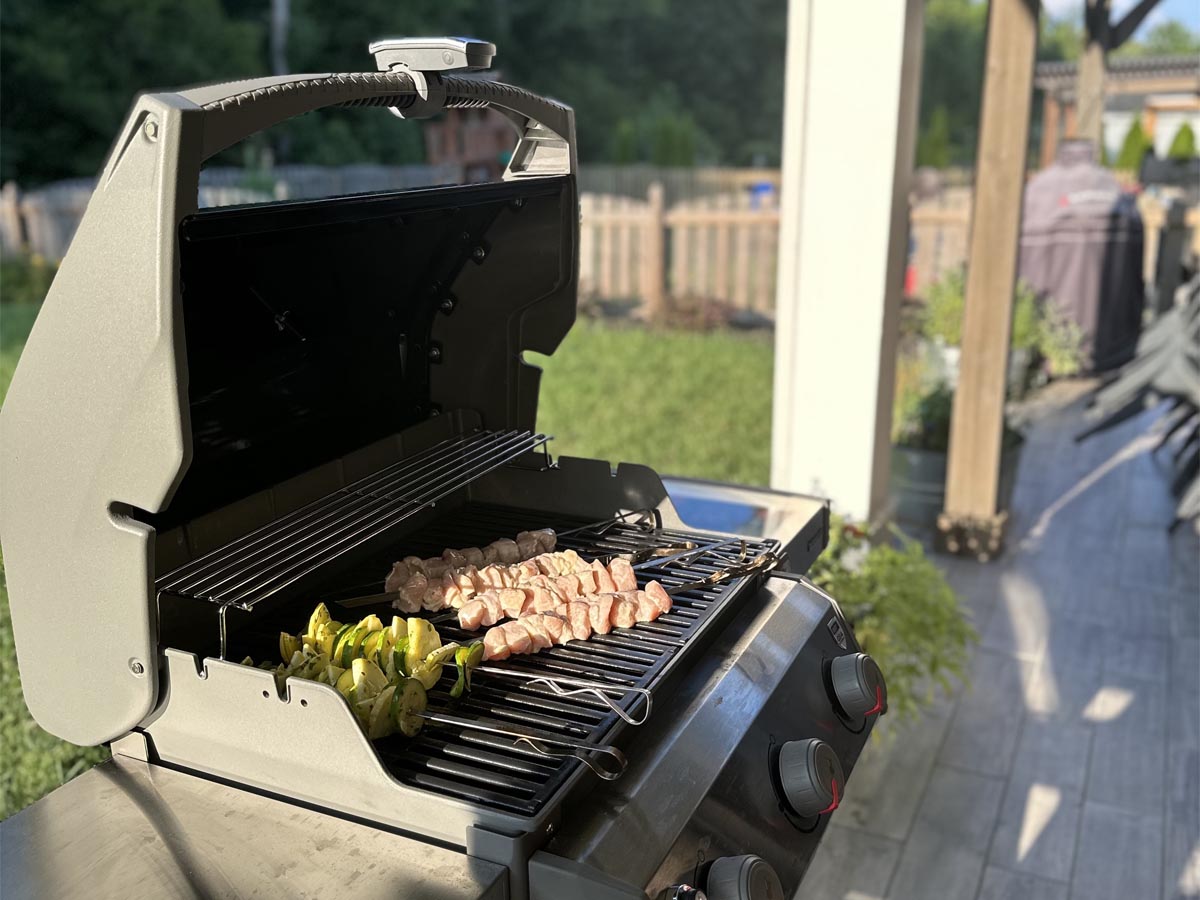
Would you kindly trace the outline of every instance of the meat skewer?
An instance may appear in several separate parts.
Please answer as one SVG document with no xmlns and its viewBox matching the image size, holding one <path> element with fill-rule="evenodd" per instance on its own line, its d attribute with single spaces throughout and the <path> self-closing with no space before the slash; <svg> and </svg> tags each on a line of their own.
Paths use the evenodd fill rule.
<svg viewBox="0 0 1200 900">
<path fill-rule="evenodd" d="M 566 601 L 580 592 L 589 593 L 636 589 L 637 585 L 632 566 L 625 560 L 616 557 L 607 567 L 597 561 L 587 562 L 573 550 L 543 553 L 514 565 L 493 564 L 480 568 L 473 566 L 445 571 L 439 580 L 415 575 L 399 592 L 393 604 L 398 608 L 411 613 L 419 610 L 436 611 L 450 607 L 461 608 L 479 594 L 507 589 L 532 589 L 539 598 L 539 605 L 547 607 L 553 605 L 550 594 Z"/>
<path fill-rule="evenodd" d="M 557 541 L 555 531 L 548 529 L 519 532 L 515 541 L 507 538 L 497 540 L 483 548 L 471 547 L 457 550 L 447 549 L 441 556 L 426 559 L 410 556 L 394 564 L 386 579 L 384 588 L 386 592 L 398 591 L 418 577 L 430 580 L 441 578 L 446 571 L 473 565 L 478 567 L 496 563 L 515 564 L 541 554 L 554 551 Z"/>
<path fill-rule="evenodd" d="M 566 551 L 574 557 L 577 571 L 563 575 L 553 576 L 542 574 L 522 578 L 510 587 L 489 588 L 474 595 L 460 604 L 450 603 L 459 606 L 459 625 L 467 631 L 493 625 L 505 618 L 516 618 L 522 615 L 554 610 L 563 603 L 593 595 L 610 594 L 637 590 L 637 582 L 633 567 L 625 560 L 616 557 L 606 566 L 598 561 L 587 564 L 571 551 Z"/>
<path fill-rule="evenodd" d="M 525 615 L 491 627 L 484 634 L 484 660 L 502 660 L 510 656 L 534 653 L 556 644 L 561 645 L 573 640 L 586 640 L 594 633 L 607 634 L 615 627 L 627 628 L 639 622 L 650 622 L 671 607 L 670 596 L 658 582 L 650 581 L 644 591 L 630 591 L 611 594 L 599 594 L 584 600 L 570 601 L 550 611 Z"/>
</svg>

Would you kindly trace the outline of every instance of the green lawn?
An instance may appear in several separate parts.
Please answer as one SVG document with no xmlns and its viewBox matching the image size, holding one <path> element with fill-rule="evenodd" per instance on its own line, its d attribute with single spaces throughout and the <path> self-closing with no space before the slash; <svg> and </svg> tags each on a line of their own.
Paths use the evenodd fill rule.
<svg viewBox="0 0 1200 900">
<path fill-rule="evenodd" d="M 17 668 L 2 561 L 0 561 L 0 819 L 7 817 L 107 756 L 105 748 L 80 748 L 61 741 L 42 730 L 30 717 L 23 700 Z M 39 308 L 32 304 L 0 304 L 0 403 L 7 391 L 17 360 Z"/>
<path fill-rule="evenodd" d="M 772 362 L 772 343 L 763 335 L 722 332 L 690 333 L 615 327 L 580 321 L 554 356 L 531 359 L 544 367 L 538 428 L 556 437 L 551 446 L 556 455 L 591 456 L 615 462 L 628 460 L 649 464 L 661 473 L 765 485 L 769 475 Z"/>
<path fill-rule="evenodd" d="M 647 463 L 663 473 L 760 484 L 768 481 L 772 358 L 770 341 L 763 336 L 725 333 L 701 334 L 613 327 L 590 322 L 579 322 L 554 357 L 535 357 L 544 370 L 538 428 L 557 437 L 551 446 L 556 455 L 575 455 Z M 108 755 L 104 748 L 83 749 L 60 741 L 40 729 L 29 716 L 21 694 L 2 567 L 0 560 L 0 819 L 5 818 Z M 37 312 L 33 304 L 0 304 L 0 403 L 8 388 L 17 361 Z"/>
</svg>

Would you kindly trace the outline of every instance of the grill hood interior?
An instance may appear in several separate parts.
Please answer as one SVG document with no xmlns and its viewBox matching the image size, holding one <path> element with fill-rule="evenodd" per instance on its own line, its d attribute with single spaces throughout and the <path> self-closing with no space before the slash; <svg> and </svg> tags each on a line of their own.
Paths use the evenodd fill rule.
<svg viewBox="0 0 1200 900">
<path fill-rule="evenodd" d="M 523 351 L 553 352 L 570 326 L 575 314 L 574 185 L 570 176 L 214 210 L 187 217 L 180 226 L 181 291 L 187 362 L 192 461 L 167 509 L 149 519 L 161 531 L 181 525 L 398 432 L 443 411 L 467 408 L 478 412 L 486 429 L 534 427 L 539 370 L 520 361 Z"/>
</svg>

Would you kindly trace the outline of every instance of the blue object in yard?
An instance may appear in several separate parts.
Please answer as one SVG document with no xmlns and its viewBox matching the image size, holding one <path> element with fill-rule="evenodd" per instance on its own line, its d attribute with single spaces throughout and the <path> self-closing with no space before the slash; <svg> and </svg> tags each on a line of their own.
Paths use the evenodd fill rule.
<svg viewBox="0 0 1200 900">
<path fill-rule="evenodd" d="M 694 527 L 708 531 L 715 531 L 755 537 L 763 537 L 763 527 L 766 510 L 762 507 L 748 504 L 727 502 L 707 497 L 673 494 L 672 499 L 681 519 Z"/>
<path fill-rule="evenodd" d="M 749 189 L 751 197 L 751 201 L 750 205 L 752 209 L 758 209 L 762 207 L 764 203 L 775 191 L 775 186 L 769 182 L 758 182 L 750 185 Z"/>
</svg>

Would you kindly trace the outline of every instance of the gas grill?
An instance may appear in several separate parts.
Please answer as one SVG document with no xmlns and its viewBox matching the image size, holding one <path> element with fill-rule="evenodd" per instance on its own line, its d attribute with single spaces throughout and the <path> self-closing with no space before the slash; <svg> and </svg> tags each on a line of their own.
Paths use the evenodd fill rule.
<svg viewBox="0 0 1200 900">
<path fill-rule="evenodd" d="M 394 895 L 432 896 L 422 865 L 436 865 L 444 896 L 575 897 L 695 896 L 776 898 L 795 890 L 887 694 L 877 667 L 859 649 L 835 602 L 803 576 L 828 539 L 828 505 L 818 500 L 737 488 L 782 527 L 738 535 L 684 523 L 661 477 L 642 465 L 552 456 L 550 438 L 535 429 L 540 374 L 523 352 L 553 353 L 575 319 L 579 219 L 572 111 L 534 94 L 468 74 L 489 64 L 492 45 L 458 38 L 376 42 L 377 73 L 277 77 L 140 97 L 118 141 L 31 336 L 4 408 L 2 541 L 26 703 L 43 728 L 79 744 L 112 743 L 113 761 L 56 792 L 78 791 L 75 810 L 97 776 L 121 785 L 150 823 L 202 821 L 212 809 L 239 809 L 235 830 L 248 848 L 269 843 L 287 809 L 305 809 L 328 840 L 298 852 L 321 856 L 364 841 L 410 860 L 408 873 L 388 872 Z M 642 585 L 657 579 L 672 595 L 672 608 L 656 620 L 487 665 L 457 700 L 445 679 L 429 692 L 430 721 L 418 736 L 367 740 L 342 696 L 327 685 L 291 677 L 280 691 L 272 673 L 239 662 L 276 657 L 279 631 L 294 632 L 318 599 L 341 621 L 392 610 L 382 582 L 392 563 L 548 527 L 584 558 L 629 558 Z M 331 105 L 383 107 L 406 119 L 457 107 L 493 107 L 513 121 L 520 139 L 503 182 L 197 211 L 198 168 L 213 154 L 289 117 Z M 79 886 L 30 862 L 7 866 L 4 887 L 68 895 Z M 36 806 L 5 824 L 6 840 L 43 849 L 83 837 L 46 834 Z M 453 618 L 429 614 L 446 639 L 471 641 Z M 130 892 L 130 872 L 113 872 L 104 893 Z M 227 870 L 201 852 L 187 871 Z"/>
</svg>

